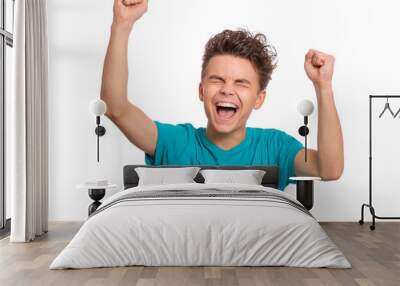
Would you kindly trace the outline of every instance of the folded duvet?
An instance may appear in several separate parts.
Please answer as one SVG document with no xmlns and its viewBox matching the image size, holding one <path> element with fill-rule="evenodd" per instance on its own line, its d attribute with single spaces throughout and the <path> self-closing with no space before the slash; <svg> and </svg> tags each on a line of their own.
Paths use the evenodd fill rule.
<svg viewBox="0 0 400 286">
<path fill-rule="evenodd" d="M 74 237 L 50 265 L 50 269 L 108 267 L 135 265 L 158 266 L 276 266 L 350 268 L 350 264 L 312 215 L 293 197 L 272 188 L 255 185 L 213 183 L 209 184 L 189 183 L 178 184 L 139 186 L 122 191 L 106 199 L 98 209 L 87 219 Z"/>
</svg>

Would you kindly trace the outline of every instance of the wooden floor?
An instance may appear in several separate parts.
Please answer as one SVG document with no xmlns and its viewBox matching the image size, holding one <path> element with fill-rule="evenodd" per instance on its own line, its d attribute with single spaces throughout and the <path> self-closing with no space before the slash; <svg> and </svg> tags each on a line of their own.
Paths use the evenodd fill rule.
<svg viewBox="0 0 400 286">
<path fill-rule="evenodd" d="M 380 285 L 388 286 L 393 285 L 400 286 L 400 222 L 379 222 L 375 231 L 370 231 L 367 223 L 361 227 L 358 223 L 320 223 L 335 242 L 352 264 L 353 268 L 348 270 L 338 269 L 314 269 L 283 267 L 131 267 L 105 268 L 78 270 L 48 270 L 49 265 L 55 257 L 66 245 L 80 227 L 82 223 L 50 223 L 49 233 L 31 243 L 9 243 L 9 237 L 0 241 L 0 286 L 35 285 L 69 286 L 82 285 L 165 285 L 169 286 L 188 285 L 286 285 Z"/>
</svg>

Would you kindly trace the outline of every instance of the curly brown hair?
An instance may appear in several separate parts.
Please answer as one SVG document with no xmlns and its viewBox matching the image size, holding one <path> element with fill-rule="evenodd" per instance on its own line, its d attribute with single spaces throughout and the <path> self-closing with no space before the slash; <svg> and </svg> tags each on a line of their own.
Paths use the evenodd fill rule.
<svg viewBox="0 0 400 286">
<path fill-rule="evenodd" d="M 260 90 L 265 89 L 271 78 L 272 71 L 274 70 L 277 65 L 275 61 L 278 56 L 274 47 L 268 43 L 265 35 L 261 33 L 253 34 L 245 29 L 241 29 L 234 31 L 226 29 L 220 33 L 215 35 L 211 38 L 210 38 L 205 47 L 205 51 L 203 58 L 201 77 L 203 80 L 206 67 L 209 61 L 213 56 L 226 54 L 240 57 L 249 60 L 257 70 L 259 77 L 259 82 Z"/>
</svg>

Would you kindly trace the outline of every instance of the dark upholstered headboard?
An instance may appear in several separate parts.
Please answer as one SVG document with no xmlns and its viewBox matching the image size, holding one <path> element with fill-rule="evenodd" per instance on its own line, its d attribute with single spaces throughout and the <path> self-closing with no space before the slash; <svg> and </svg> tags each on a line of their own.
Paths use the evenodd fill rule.
<svg viewBox="0 0 400 286">
<path fill-rule="evenodd" d="M 229 165 L 225 166 L 221 165 L 160 165 L 156 166 L 150 165 L 126 165 L 123 169 L 123 175 L 124 189 L 135 187 L 138 185 L 139 178 L 135 170 L 133 170 L 137 167 L 165 168 L 166 167 L 172 168 L 173 167 L 199 167 L 203 169 L 227 169 L 231 170 L 240 169 L 254 169 L 265 170 L 266 172 L 262 180 L 262 186 L 270 187 L 278 189 L 279 181 L 279 167 L 271 165 L 253 165 L 249 166 L 243 165 Z M 200 173 L 198 173 L 194 180 L 199 183 L 204 183 L 204 179 Z"/>
</svg>

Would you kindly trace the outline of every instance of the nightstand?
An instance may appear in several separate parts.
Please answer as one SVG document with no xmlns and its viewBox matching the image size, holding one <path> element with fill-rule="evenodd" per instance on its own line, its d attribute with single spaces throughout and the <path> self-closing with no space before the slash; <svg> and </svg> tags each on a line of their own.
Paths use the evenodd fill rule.
<svg viewBox="0 0 400 286">
<path fill-rule="evenodd" d="M 303 205 L 307 210 L 311 210 L 313 206 L 314 200 L 314 181 L 317 180 L 321 180 L 321 178 L 319 177 L 291 177 L 288 179 L 296 181 L 296 199 L 303 204 Z"/>
<path fill-rule="evenodd" d="M 90 216 L 101 204 L 100 200 L 105 196 L 106 190 L 116 188 L 116 184 L 109 184 L 104 186 L 92 185 L 85 184 L 81 184 L 76 187 L 79 189 L 87 189 L 89 197 L 94 201 L 93 203 L 89 205 L 88 210 L 88 216 Z"/>
</svg>

